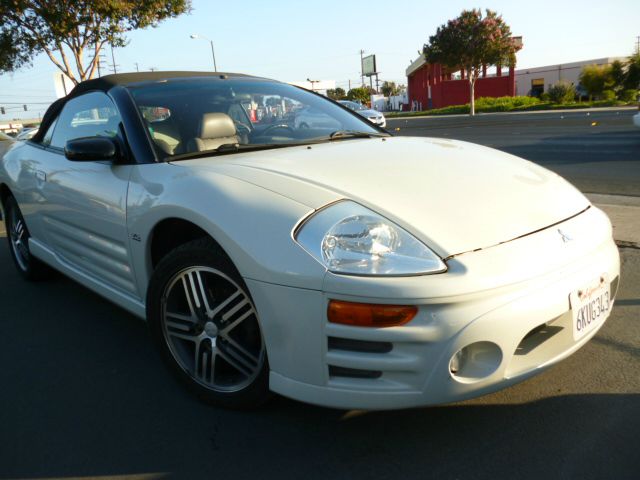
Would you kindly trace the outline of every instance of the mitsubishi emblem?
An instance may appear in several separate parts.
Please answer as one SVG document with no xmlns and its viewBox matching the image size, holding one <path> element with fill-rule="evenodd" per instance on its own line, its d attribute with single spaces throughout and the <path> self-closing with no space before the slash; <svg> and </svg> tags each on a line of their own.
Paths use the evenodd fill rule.
<svg viewBox="0 0 640 480">
<path fill-rule="evenodd" d="M 560 235 L 562 239 L 563 243 L 567 243 L 573 240 L 571 237 L 560 229 L 557 229 L 557 231 Z"/>
</svg>

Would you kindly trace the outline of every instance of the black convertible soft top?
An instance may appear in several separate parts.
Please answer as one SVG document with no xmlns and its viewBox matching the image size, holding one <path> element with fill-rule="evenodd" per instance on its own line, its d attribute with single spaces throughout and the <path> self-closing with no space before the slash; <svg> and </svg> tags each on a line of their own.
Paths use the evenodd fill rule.
<svg viewBox="0 0 640 480">
<path fill-rule="evenodd" d="M 239 77 L 250 78 L 260 78 L 244 74 L 220 72 L 182 71 L 159 71 L 155 72 L 139 72 L 107 75 L 82 82 L 74 87 L 72 91 L 66 96 L 57 100 L 49 106 L 43 117 L 38 133 L 34 136 L 33 140 L 37 142 L 41 141 L 51 123 L 56 117 L 66 102 L 72 98 L 87 92 L 97 90 L 106 92 L 115 86 L 126 85 L 180 78 L 216 77 L 222 80 L 229 78 Z"/>
</svg>

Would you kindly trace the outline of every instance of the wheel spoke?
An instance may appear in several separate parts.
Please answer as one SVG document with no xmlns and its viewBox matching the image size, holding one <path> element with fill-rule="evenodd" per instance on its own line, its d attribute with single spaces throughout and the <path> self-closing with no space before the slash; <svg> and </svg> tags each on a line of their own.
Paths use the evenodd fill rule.
<svg viewBox="0 0 640 480">
<path fill-rule="evenodd" d="M 206 340 L 202 340 L 196 343 L 194 353 L 194 375 L 202 381 L 207 383 L 207 371 L 208 357 L 211 353 L 206 350 L 207 349 L 202 348 Z"/>
<path fill-rule="evenodd" d="M 183 333 L 177 332 L 171 330 L 167 330 L 168 334 L 172 337 L 179 339 L 198 343 L 199 341 L 199 336 L 195 335 L 191 335 Z"/>
<path fill-rule="evenodd" d="M 246 319 L 251 316 L 254 312 L 252 308 L 246 312 L 236 319 L 231 323 L 227 325 L 221 330 L 220 334 L 224 336 L 228 335 L 230 331 L 236 327 Z"/>
<path fill-rule="evenodd" d="M 194 325 L 196 325 L 198 320 L 196 318 L 178 313 L 166 311 L 165 314 L 166 318 L 166 323 L 167 327 L 187 332 L 191 331 Z M 170 319 L 174 321 L 168 320 Z"/>
<path fill-rule="evenodd" d="M 210 312 L 209 318 L 213 319 L 217 314 L 225 308 L 235 299 L 242 293 L 240 290 L 236 290 L 235 292 L 226 299 L 219 305 L 214 309 Z"/>
<path fill-rule="evenodd" d="M 211 313 L 211 309 L 208 300 L 206 291 L 203 283 L 202 276 L 200 271 L 196 271 L 195 273 L 197 280 L 197 286 L 199 289 L 200 296 L 207 315 L 208 317 Z"/>
<path fill-rule="evenodd" d="M 238 359 L 236 355 L 232 355 L 230 351 L 226 352 L 218 347 L 216 347 L 216 351 L 218 355 L 222 358 L 230 365 L 235 369 L 244 375 L 248 377 L 253 374 L 254 369 L 255 368 L 247 364 L 246 360 L 242 360 Z"/>
<path fill-rule="evenodd" d="M 229 336 L 227 335 L 221 336 L 221 338 L 246 358 L 251 361 L 252 367 L 255 368 L 259 363 L 259 358 L 254 355 Z"/>
<path fill-rule="evenodd" d="M 200 303 L 197 295 L 194 295 L 195 291 L 195 286 L 191 277 L 190 273 L 187 273 L 181 277 L 181 280 L 183 285 L 185 297 L 187 301 L 191 314 L 195 318 L 197 318 L 197 312 L 200 307 Z"/>
</svg>

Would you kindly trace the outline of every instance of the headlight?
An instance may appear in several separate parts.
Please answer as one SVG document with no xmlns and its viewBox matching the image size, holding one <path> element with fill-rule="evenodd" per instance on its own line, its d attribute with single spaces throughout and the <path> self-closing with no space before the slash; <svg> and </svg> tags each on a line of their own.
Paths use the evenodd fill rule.
<svg viewBox="0 0 640 480">
<path fill-rule="evenodd" d="M 389 220 L 352 201 L 342 201 L 321 210 L 305 221 L 295 234 L 296 241 L 308 252 L 331 272 L 346 274 L 372 276 L 395 275 L 414 275 L 446 272 L 446 266 L 441 259 L 426 246 L 406 231 Z"/>
</svg>

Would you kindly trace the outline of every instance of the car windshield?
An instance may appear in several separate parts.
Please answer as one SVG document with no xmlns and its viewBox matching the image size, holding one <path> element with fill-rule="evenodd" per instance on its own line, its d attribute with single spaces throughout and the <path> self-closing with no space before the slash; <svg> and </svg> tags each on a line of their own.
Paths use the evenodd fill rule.
<svg viewBox="0 0 640 480">
<path fill-rule="evenodd" d="M 275 148 L 343 139 L 387 135 L 358 116 L 346 111 L 327 99 L 303 89 L 286 84 L 268 80 L 247 78 L 194 77 L 128 86 L 159 155 L 167 160 L 190 157 L 202 152 L 230 153 L 254 149 Z"/>
</svg>

